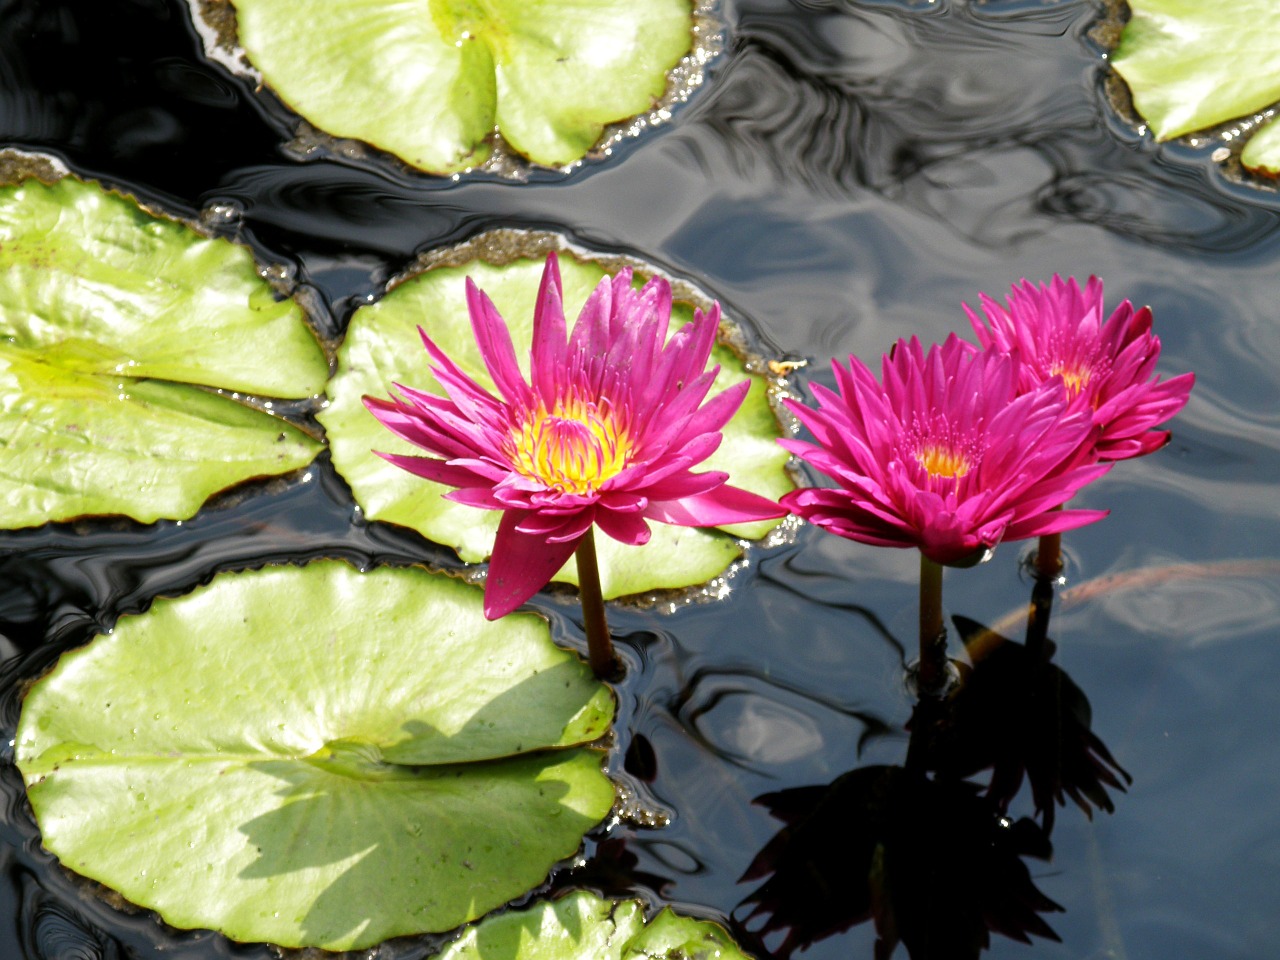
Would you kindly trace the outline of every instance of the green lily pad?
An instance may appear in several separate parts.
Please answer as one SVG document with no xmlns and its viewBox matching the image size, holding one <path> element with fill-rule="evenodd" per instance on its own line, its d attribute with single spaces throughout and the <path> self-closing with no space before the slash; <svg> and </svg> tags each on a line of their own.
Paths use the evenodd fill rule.
<svg viewBox="0 0 1280 960">
<path fill-rule="evenodd" d="M 556 901 L 491 917 L 464 931 L 435 960 L 750 960 L 718 924 L 679 915 L 667 907 L 646 925 L 641 904 L 636 901 L 610 902 L 580 891 Z"/>
<path fill-rule="evenodd" d="M 149 215 L 130 200 L 68 177 L 51 186 L 32 180 L 0 189 L 0 499 L 5 505 L 0 524 L 13 529 L 90 514 L 124 514 L 144 522 L 191 516 L 212 493 L 254 477 L 286 473 L 312 461 L 321 444 L 279 419 L 201 387 L 279 398 L 305 398 L 323 390 L 328 364 L 297 303 L 278 300 L 258 274 L 250 251 L 224 240 L 201 237 L 185 225 Z"/>
<path fill-rule="evenodd" d="M 377 569 L 364 575 L 337 561 L 222 575 L 187 597 L 157 600 L 149 612 L 120 620 L 114 631 L 69 654 L 27 694 L 16 738 L 16 755 L 45 844 L 66 866 L 120 892 L 177 927 L 217 929 L 236 940 L 355 950 L 397 935 L 452 929 L 533 888 L 611 808 L 615 796 L 597 751 L 573 746 L 601 736 L 612 717 L 613 698 L 578 658 L 553 646 L 542 618 L 522 614 L 487 623 L 478 588 L 416 569 Z"/>
<path fill-rule="evenodd" d="M 362 139 L 429 173 L 452 173 L 486 160 L 494 127 L 514 150 L 539 164 L 564 165 L 579 159 L 599 140 L 604 125 L 649 111 L 666 86 L 666 76 L 692 46 L 692 20 L 690 0 L 432 0 L 415 3 L 371 3 L 359 0 L 235 0 L 240 43 L 269 86 L 293 109 L 330 135 Z"/>
<path fill-rule="evenodd" d="M 1131 88 L 1134 105 L 1160 141 L 1260 111 L 1280 100 L 1280 23 L 1273 0 L 1236 0 L 1230 3 L 1207 3 L 1202 0 L 1130 0 L 1131 15 L 1111 62 Z"/>
<path fill-rule="evenodd" d="M 1275 178 L 1280 176 L 1280 124 L 1271 121 L 1250 139 L 1241 154 L 1241 163 L 1248 169 L 1263 176 Z"/>
<path fill-rule="evenodd" d="M 335 467 L 346 480 L 367 517 L 414 528 L 433 541 L 452 547 L 466 562 L 484 561 L 492 551 L 500 514 L 442 499 L 448 488 L 412 475 L 375 455 L 372 451 L 421 455 L 423 451 L 392 435 L 362 406 L 361 396 L 387 397 L 395 383 L 442 392 L 434 380 L 418 332 L 418 325 L 475 381 L 494 390 L 474 338 L 466 306 L 464 279 L 468 275 L 490 296 L 508 324 L 526 376 L 534 304 L 545 259 L 524 258 L 499 266 L 476 260 L 464 266 L 433 268 L 395 287 L 379 301 L 357 311 L 351 320 L 329 391 L 330 403 L 319 417 L 326 427 Z M 719 532 L 654 523 L 651 541 L 643 547 L 626 546 L 603 536 L 596 537 L 604 594 L 609 597 L 701 584 L 723 572 L 741 553 L 735 540 Z M 732 484 L 774 499 L 794 487 L 785 469 L 788 454 L 775 441 L 781 430 L 768 402 L 766 381 L 756 375 L 743 406 L 725 428 L 720 449 L 697 469 L 728 471 Z M 579 261 L 567 255 L 560 258 L 566 315 L 571 323 L 605 271 L 599 264 Z M 741 362 L 728 347 L 717 345 L 711 359 L 722 366 L 712 394 L 748 377 Z M 730 528 L 737 536 L 762 537 L 778 520 Z M 692 306 L 677 303 L 672 329 L 692 319 Z M 554 579 L 577 584 L 576 566 L 572 559 Z"/>
</svg>

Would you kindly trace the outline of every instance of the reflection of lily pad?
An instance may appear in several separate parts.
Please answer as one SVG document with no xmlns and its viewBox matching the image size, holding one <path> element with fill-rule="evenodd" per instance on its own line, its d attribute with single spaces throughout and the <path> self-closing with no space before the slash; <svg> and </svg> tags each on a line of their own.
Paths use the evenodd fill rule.
<svg viewBox="0 0 1280 960">
<path fill-rule="evenodd" d="M 1230 3 L 1214 3 L 1201 0 L 1129 0 L 1132 13 L 1111 62 L 1131 88 L 1135 108 L 1149 124 L 1158 139 L 1164 140 L 1262 110 L 1280 99 L 1280 24 L 1274 0 L 1236 0 Z"/>
<path fill-rule="evenodd" d="M 269 85 L 294 109 L 329 134 L 365 140 L 424 170 L 440 173 L 457 171 L 485 160 L 495 126 L 509 145 L 538 164 L 562 165 L 581 158 L 600 137 L 603 125 L 648 111 L 665 86 L 667 73 L 691 47 L 691 8 L 688 0 L 487 0 L 424 0 L 418 3 L 369 3 L 358 0 L 235 0 L 240 42 Z"/>
<path fill-rule="evenodd" d="M 491 554 L 500 514 L 441 499 L 448 489 L 403 471 L 373 454 L 373 450 L 421 455 L 420 450 L 388 433 L 361 405 L 362 395 L 387 397 L 394 383 L 438 391 L 417 331 L 419 325 L 475 380 L 493 390 L 469 324 L 463 278 L 468 275 L 491 297 L 510 328 L 527 375 L 527 344 L 531 343 L 533 309 L 544 260 L 521 259 L 501 267 L 475 261 L 465 266 L 432 269 L 398 286 L 377 303 L 357 311 L 350 324 L 329 391 L 331 402 L 320 417 L 327 429 L 334 462 L 368 516 L 416 529 L 431 539 L 454 548 L 465 561 L 479 561 Z M 734 541 L 721 533 L 654 523 L 652 539 L 643 547 L 628 547 L 603 536 L 596 537 L 606 597 L 700 584 L 722 572 L 740 553 Z M 788 454 L 774 442 L 781 432 L 767 400 L 765 382 L 757 376 L 745 402 L 726 428 L 720 449 L 697 469 L 728 471 L 732 484 L 774 499 L 793 487 L 784 469 Z M 604 272 L 599 265 L 560 257 L 566 315 L 572 320 Z M 711 361 L 722 366 L 713 394 L 746 377 L 742 364 L 728 348 L 716 346 Z M 762 537 L 777 521 L 732 528 L 739 535 Z M 692 318 L 692 308 L 678 304 L 673 327 Z M 555 579 L 576 583 L 576 569 L 572 561 Z"/>
<path fill-rule="evenodd" d="M 749 960 L 723 929 L 712 922 L 681 916 L 666 908 L 646 926 L 641 905 L 637 901 L 609 902 L 582 891 L 551 903 L 540 903 L 529 909 L 491 917 L 466 930 L 438 956 L 435 960 Z"/>
<path fill-rule="evenodd" d="M 552 645 L 542 619 L 519 614 L 491 624 L 482 618 L 480 590 L 414 569 L 378 569 L 364 575 L 339 562 L 225 575 L 187 597 L 157 601 L 148 613 L 121 620 L 113 632 L 68 655 L 27 694 L 15 750 L 46 845 L 68 867 L 104 883 L 180 927 L 210 927 L 237 939 L 354 950 L 396 935 L 451 929 L 534 887 L 611 808 L 614 793 L 595 751 L 570 746 L 599 737 L 612 717 L 612 698 L 578 659 Z"/>
<path fill-rule="evenodd" d="M 303 398 L 321 390 L 329 368 L 296 303 L 278 300 L 258 274 L 249 251 L 227 241 L 201 237 L 182 224 L 152 217 L 126 199 L 68 177 L 50 187 L 33 180 L 0 190 L 0 496 L 5 504 L 2 525 L 19 528 L 86 514 L 125 514 L 144 521 L 190 517 L 212 493 L 252 477 L 284 473 L 310 462 L 320 445 L 278 419 L 193 385 L 274 397 Z"/>
</svg>

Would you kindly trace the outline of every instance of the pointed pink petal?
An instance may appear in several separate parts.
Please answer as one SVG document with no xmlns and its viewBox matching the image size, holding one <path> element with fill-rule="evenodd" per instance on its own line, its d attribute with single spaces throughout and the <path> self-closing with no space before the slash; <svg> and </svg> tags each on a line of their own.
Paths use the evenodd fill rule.
<svg viewBox="0 0 1280 960">
<path fill-rule="evenodd" d="M 778 518 L 786 515 L 787 510 L 774 501 L 730 485 L 725 484 L 711 492 L 663 502 L 651 502 L 643 512 L 643 516 L 662 522 L 685 526 L 716 526 Z"/>
<path fill-rule="evenodd" d="M 531 397 L 531 392 L 519 369 L 509 329 L 488 296 L 478 289 L 469 276 L 466 280 L 466 294 L 472 329 L 483 360 L 490 375 L 502 396 L 509 402 L 528 406 Z"/>
<path fill-rule="evenodd" d="M 481 386 L 461 369 L 449 356 L 436 345 L 423 328 L 419 326 L 418 331 L 423 344 L 434 367 L 433 374 L 443 386 L 442 374 L 453 382 L 465 387 L 474 396 L 490 396 L 487 390 Z"/>
<path fill-rule="evenodd" d="M 554 403 L 561 374 L 566 362 L 567 342 L 567 327 L 563 307 L 563 293 L 557 255 L 553 250 L 548 256 L 542 276 L 534 313 L 531 352 L 531 379 L 544 403 L 549 406 Z"/>
<path fill-rule="evenodd" d="M 702 473 L 679 473 L 665 478 L 654 483 L 637 487 L 636 491 L 651 500 L 664 501 L 681 499 L 685 497 L 707 493 L 724 484 L 729 479 L 729 474 L 722 471 L 709 471 Z"/>
<path fill-rule="evenodd" d="M 1110 510 L 1051 510 L 1045 513 L 1011 524 L 1005 532 L 1005 539 L 1010 540 L 1026 539 L 1071 530 L 1103 519 L 1109 515 Z"/>
<path fill-rule="evenodd" d="M 507 509 L 506 505 L 500 502 L 494 498 L 491 487 L 467 487 L 453 490 L 443 495 L 443 499 L 465 505 L 482 509 L 495 510 Z"/>
<path fill-rule="evenodd" d="M 551 544 L 568 542 L 576 545 L 591 526 L 598 511 L 592 507 L 567 515 L 564 524 L 557 530 L 546 535 L 546 540 Z"/>
<path fill-rule="evenodd" d="M 398 467 L 423 478 L 451 487 L 488 487 L 490 482 L 464 467 L 458 467 L 433 458 L 394 454 L 373 451 L 376 455 Z"/>
<path fill-rule="evenodd" d="M 485 585 L 484 614 L 487 619 L 495 620 L 509 613 L 529 599 L 563 567 L 576 548 L 577 542 L 548 543 L 540 537 L 522 533 L 516 528 L 526 515 L 519 511 L 507 510 L 501 520 Z"/>
<path fill-rule="evenodd" d="M 642 545 L 648 542 L 651 536 L 651 530 L 640 512 L 615 512 L 605 509 L 597 510 L 595 524 L 607 535 L 613 539 L 629 545 Z"/>
</svg>

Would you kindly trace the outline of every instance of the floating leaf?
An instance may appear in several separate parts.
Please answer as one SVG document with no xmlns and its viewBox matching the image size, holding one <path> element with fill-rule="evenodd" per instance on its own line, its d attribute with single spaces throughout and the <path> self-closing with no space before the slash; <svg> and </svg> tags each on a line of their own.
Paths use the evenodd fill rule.
<svg viewBox="0 0 1280 960">
<path fill-rule="evenodd" d="M 1237 0 L 1228 4 L 1206 3 L 1201 0 L 1130 0 L 1131 15 L 1111 62 L 1132 90 L 1134 105 L 1161 141 L 1262 110 L 1280 99 L 1280 23 L 1273 0 Z"/>
<path fill-rule="evenodd" d="M 1280 177 L 1280 124 L 1271 122 L 1250 138 L 1241 155 L 1241 163 L 1250 170 L 1263 176 Z"/>
<path fill-rule="evenodd" d="M 499 267 L 477 260 L 465 266 L 431 269 L 395 287 L 380 301 L 355 312 L 329 389 L 330 403 L 320 416 L 328 432 L 333 460 L 368 517 L 404 525 L 456 550 L 465 561 L 481 561 L 490 555 L 501 514 L 442 499 L 448 489 L 390 465 L 371 451 L 423 455 L 421 450 L 397 438 L 379 424 L 360 402 L 363 395 L 387 397 L 396 383 L 439 392 L 417 330 L 420 324 L 440 347 L 477 382 L 494 390 L 474 338 L 466 307 L 464 278 L 468 275 L 490 296 L 509 326 L 527 378 L 533 311 L 544 259 L 520 259 Z M 607 597 L 700 584 L 719 574 L 740 554 L 734 540 L 716 532 L 654 523 L 652 540 L 641 548 L 597 536 L 603 589 Z M 698 469 L 728 471 L 732 484 L 775 499 L 793 487 L 784 469 L 788 454 L 774 442 L 780 431 L 761 378 L 755 376 L 748 398 L 724 430 L 721 448 Z M 566 312 L 571 322 L 604 272 L 599 265 L 560 258 Z M 722 366 L 712 394 L 746 378 L 741 361 L 727 347 L 716 346 L 711 359 Z M 762 536 L 776 521 L 733 528 L 738 535 Z M 692 307 L 678 303 L 672 328 L 692 319 Z M 554 579 L 576 584 L 576 568 L 572 561 Z"/>
<path fill-rule="evenodd" d="M 750 960 L 718 924 L 682 916 L 667 907 L 646 926 L 641 905 L 638 901 L 610 902 L 580 891 L 556 901 L 491 917 L 464 931 L 435 960 Z"/>
<path fill-rule="evenodd" d="M 595 750 L 567 747 L 599 737 L 612 719 L 612 697 L 579 659 L 551 644 L 545 622 L 529 614 L 485 622 L 478 588 L 419 570 L 381 568 L 365 574 L 334 561 L 222 575 L 187 597 L 157 600 L 148 613 L 120 620 L 114 631 L 67 655 L 26 696 L 15 751 L 46 846 L 68 867 L 111 887 L 179 928 L 209 927 L 236 939 L 354 950 L 396 935 L 451 929 L 533 888 L 611 808 L 614 793 Z"/>
<path fill-rule="evenodd" d="M 89 514 L 125 514 L 141 521 L 190 517 L 212 493 L 250 478 L 287 472 L 309 463 L 321 445 L 282 421 L 194 385 L 272 397 L 301 398 L 322 390 L 328 365 L 296 302 L 278 300 L 257 273 L 250 251 L 224 240 L 203 238 L 182 224 L 153 217 L 127 199 L 67 177 L 51 187 L 32 180 L 0 190 L 0 497 L 6 505 L 0 524 L 17 528 Z"/>
<path fill-rule="evenodd" d="M 604 125 L 647 111 L 664 90 L 667 73 L 692 46 L 691 7 L 688 0 L 487 0 L 432 0 L 428 3 L 369 3 L 356 0 L 235 0 L 240 42 L 269 85 L 296 111 L 329 134 L 365 140 L 426 171 L 445 174 L 485 161 L 494 126 L 513 149 L 539 164 L 562 165 L 580 159 L 599 139 Z"/>
</svg>

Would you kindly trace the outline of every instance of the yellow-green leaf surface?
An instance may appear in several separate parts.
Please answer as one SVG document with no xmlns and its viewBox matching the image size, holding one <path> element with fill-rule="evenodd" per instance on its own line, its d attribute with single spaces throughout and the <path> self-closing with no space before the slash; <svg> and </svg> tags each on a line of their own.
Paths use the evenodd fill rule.
<svg viewBox="0 0 1280 960">
<path fill-rule="evenodd" d="M 1251 137 L 1241 154 L 1241 163 L 1250 170 L 1268 177 L 1280 177 L 1280 125 L 1272 121 Z"/>
<path fill-rule="evenodd" d="M 373 451 L 423 455 L 423 451 L 392 435 L 363 407 L 361 396 L 388 397 L 395 382 L 440 393 L 417 330 L 420 324 L 438 345 L 477 382 L 494 390 L 473 336 L 465 299 L 465 276 L 469 276 L 489 295 L 508 324 L 526 377 L 534 304 L 545 260 L 521 258 L 501 267 L 477 260 L 465 266 L 432 269 L 394 288 L 380 301 L 355 312 L 329 388 L 330 403 L 320 417 L 327 430 L 334 463 L 368 517 L 411 527 L 474 563 L 490 556 L 501 514 L 443 500 L 448 488 L 413 475 L 376 456 Z M 734 539 L 719 532 L 654 523 L 652 539 L 643 547 L 626 546 L 601 535 L 597 537 L 603 589 L 607 598 L 699 584 L 719 575 L 740 554 Z M 732 484 L 775 499 L 793 487 L 785 469 L 787 454 L 775 441 L 781 432 L 767 399 L 766 383 L 756 376 L 744 404 L 724 430 L 720 450 L 696 469 L 728 471 Z M 605 271 L 598 265 L 560 257 L 566 311 L 570 324 Z M 740 360 L 726 347 L 716 346 L 711 361 L 722 366 L 712 394 L 748 377 Z M 773 521 L 732 528 L 736 535 L 760 537 L 777 523 Z M 678 303 L 673 328 L 692 318 L 692 308 Z M 576 567 L 572 561 L 554 579 L 576 584 Z"/>
<path fill-rule="evenodd" d="M 608 902 L 588 893 L 579 892 L 555 901 L 489 918 L 463 931 L 435 960 L 750 960 L 718 924 L 682 916 L 667 907 L 646 926 L 641 905 L 637 901 Z"/>
<path fill-rule="evenodd" d="M 575 746 L 601 736 L 612 717 L 612 697 L 578 658 L 552 645 L 544 620 L 527 614 L 485 622 L 478 588 L 416 569 L 378 569 L 363 575 L 340 562 L 223 575 L 186 597 L 156 601 L 149 612 L 120 620 L 113 632 L 69 653 L 31 689 L 23 706 L 15 751 L 46 846 L 67 866 L 160 913 L 174 927 L 210 927 L 238 940 L 355 950 L 397 935 L 452 929 L 535 887 L 612 807 L 614 795 L 597 751 Z"/>
<path fill-rule="evenodd" d="M 1131 15 L 1111 62 L 1131 88 L 1135 108 L 1148 123 L 1158 139 L 1165 140 L 1259 111 L 1280 100 L 1280 19 L 1274 0 L 1233 0 L 1227 4 L 1199 0 L 1130 0 Z"/>
<path fill-rule="evenodd" d="M 283 473 L 309 463 L 321 445 L 284 422 L 194 384 L 267 397 L 303 398 L 322 390 L 328 363 L 295 302 L 278 300 L 258 274 L 250 251 L 224 240 L 204 238 L 182 224 L 149 215 L 130 200 L 68 177 L 51 186 L 32 180 L 0 189 L 0 500 L 5 506 L 0 525 L 19 528 L 89 514 L 124 514 L 142 521 L 190 517 L 211 494 L 249 478 Z"/>
<path fill-rule="evenodd" d="M 439 174 L 461 170 L 486 160 L 494 127 L 517 152 L 540 164 L 563 165 L 581 158 L 599 140 L 603 126 L 649 110 L 664 89 L 667 73 L 692 46 L 690 0 L 234 0 L 241 44 L 268 84 L 297 112 L 328 134 L 365 140 L 421 169 Z"/>
</svg>

